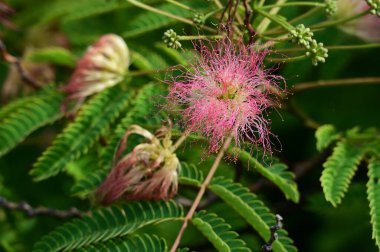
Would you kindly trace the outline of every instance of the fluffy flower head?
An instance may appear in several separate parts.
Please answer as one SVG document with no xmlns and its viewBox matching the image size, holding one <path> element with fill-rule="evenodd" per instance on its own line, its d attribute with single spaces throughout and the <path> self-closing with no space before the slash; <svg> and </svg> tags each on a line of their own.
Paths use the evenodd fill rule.
<svg viewBox="0 0 380 252">
<path fill-rule="evenodd" d="M 114 201 L 121 198 L 129 200 L 157 200 L 170 198 L 177 192 L 177 184 L 178 170 L 181 165 L 172 148 L 172 143 L 170 139 L 170 131 L 166 128 L 162 128 L 158 137 L 137 125 L 134 125 L 129 128 L 120 144 L 120 147 L 116 155 L 116 159 L 121 156 L 125 148 L 129 134 L 138 134 L 149 140 L 149 142 L 140 144 L 135 147 L 132 152 L 117 161 L 115 165 L 106 179 L 96 192 L 97 198 L 102 204 L 109 204 Z"/>
<path fill-rule="evenodd" d="M 99 38 L 99 40 L 89 47 L 83 57 L 78 62 L 75 70 L 67 86 L 63 87 L 63 91 L 69 94 L 69 98 L 73 99 L 82 98 L 101 91 L 122 81 L 129 65 L 129 51 L 127 46 L 123 39 L 119 36 L 114 34 L 107 34 Z"/>
<path fill-rule="evenodd" d="M 230 40 L 220 40 L 210 46 L 202 45 L 198 48 L 199 54 L 195 61 L 190 67 L 189 71 L 174 82 L 170 89 L 169 101 L 173 101 L 176 105 L 184 106 L 183 119 L 188 130 L 200 132 L 210 141 L 210 152 L 217 151 L 225 138 L 232 134 L 238 147 L 242 138 L 246 138 L 270 151 L 269 128 L 269 122 L 263 114 L 266 109 L 274 105 L 276 101 L 276 97 L 281 91 L 276 83 L 282 80 L 280 76 L 271 75 L 269 71 L 264 69 L 263 62 L 267 52 L 259 50 L 253 46 L 246 46 L 242 43 L 233 44 Z"/>
</svg>

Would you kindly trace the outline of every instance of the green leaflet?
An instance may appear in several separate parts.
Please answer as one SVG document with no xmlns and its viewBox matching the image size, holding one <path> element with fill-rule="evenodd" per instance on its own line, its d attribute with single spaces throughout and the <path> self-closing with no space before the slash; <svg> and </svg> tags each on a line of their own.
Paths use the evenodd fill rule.
<svg viewBox="0 0 380 252">
<path fill-rule="evenodd" d="M 35 244 L 33 251 L 37 252 L 69 250 L 80 248 L 84 246 L 92 245 L 96 247 L 100 244 L 112 239 L 126 236 L 147 225 L 163 221 L 174 220 L 183 216 L 183 210 L 173 201 L 154 201 L 148 202 L 140 201 L 127 204 L 123 204 L 119 206 L 113 206 L 101 209 L 88 214 L 81 219 L 75 219 L 59 227 L 44 237 L 40 241 Z"/>
<path fill-rule="evenodd" d="M 194 215 L 191 221 L 196 228 L 211 242 L 217 251 L 222 252 L 250 252 L 251 250 L 245 246 L 244 241 L 238 239 L 238 234 L 230 230 L 231 227 L 221 218 L 216 215 L 217 214 L 208 213 L 205 211 L 200 211 Z"/>
<path fill-rule="evenodd" d="M 125 25 L 126 30 L 121 34 L 125 38 L 129 38 L 144 34 L 152 31 L 169 25 L 179 21 L 173 19 L 156 13 L 150 12 L 141 12 L 141 13 Z M 178 16 L 185 17 L 190 17 L 194 14 L 191 11 L 182 9 L 183 8 L 178 8 L 174 5 L 169 3 L 167 4 L 163 4 L 155 7 L 158 9 Z"/>
<path fill-rule="evenodd" d="M 87 175 L 86 177 L 78 181 L 71 189 L 71 193 L 78 196 L 82 198 L 86 197 L 87 195 L 91 193 L 98 187 L 108 174 L 108 170 L 100 169 L 102 170 L 97 170 L 88 174 Z"/>
<path fill-rule="evenodd" d="M 368 170 L 368 174 L 369 180 L 367 183 L 367 197 L 369 201 L 371 221 L 372 227 L 372 236 L 375 240 L 378 247 L 380 248 L 380 182 L 380 160 L 378 156 L 370 158 L 372 159 L 369 161 Z"/>
<path fill-rule="evenodd" d="M 337 206 L 341 201 L 357 169 L 360 162 L 363 158 L 365 154 L 365 150 L 361 147 L 356 146 L 345 139 L 338 143 L 334 149 L 332 154 L 323 165 L 324 169 L 322 175 L 320 179 L 325 197 L 327 201 L 331 202 L 333 206 Z"/>
<path fill-rule="evenodd" d="M 316 144 L 318 152 L 319 151 L 321 151 L 326 148 L 334 141 L 339 137 L 339 135 L 336 131 L 335 127 L 332 125 L 324 125 L 320 127 L 319 127 L 315 133 L 315 135 L 317 142 Z"/>
<path fill-rule="evenodd" d="M 131 92 L 123 91 L 119 86 L 115 86 L 104 91 L 93 98 L 85 105 L 82 108 L 74 122 L 70 123 L 56 138 L 53 143 L 42 155 L 35 164 L 31 174 L 37 181 L 45 179 L 55 175 L 65 168 L 66 163 L 74 160 L 87 151 L 106 130 L 109 126 L 118 116 L 121 111 L 125 108 L 128 103 Z"/>
<path fill-rule="evenodd" d="M 102 169 L 91 173 L 85 179 L 81 180 L 72 188 L 72 192 L 77 195 L 83 197 L 90 193 L 97 188 L 106 176 L 113 163 L 115 151 L 120 141 L 128 127 L 133 124 L 147 124 L 148 122 L 152 124 L 160 125 L 162 119 L 159 113 L 154 113 L 159 109 L 155 107 L 155 103 L 159 97 L 163 95 L 164 93 L 163 89 L 156 83 L 152 83 L 143 86 L 133 100 L 131 100 L 130 108 L 117 126 L 109 144 L 104 150 L 101 156 L 101 161 L 100 161 Z"/>
<path fill-rule="evenodd" d="M 150 235 L 144 234 L 142 235 L 134 235 L 126 236 L 122 238 L 116 238 L 103 243 L 98 243 L 94 245 L 83 247 L 77 250 L 79 252 L 95 252 L 99 251 L 110 252 L 116 251 L 133 252 L 167 252 L 167 246 L 165 240 L 155 235 Z"/>
<path fill-rule="evenodd" d="M 181 163 L 181 168 L 179 174 L 179 183 L 182 184 L 190 185 L 195 186 L 200 186 L 204 179 L 203 180 L 203 175 L 201 171 L 194 165 L 193 164 L 189 164 L 182 162 Z"/>
<path fill-rule="evenodd" d="M 268 241 L 270 236 L 270 226 L 275 225 L 275 216 L 269 212 L 268 208 L 257 198 L 255 194 L 249 192 L 249 189 L 244 187 L 241 185 L 222 178 L 214 178 L 209 188 L 214 193 L 229 205 L 242 217 L 254 228 L 265 241 Z M 298 249 L 293 245 L 293 241 L 287 237 L 287 232 L 283 229 L 278 230 L 278 239 L 273 244 L 273 251 L 278 252 L 294 252 Z"/>
<path fill-rule="evenodd" d="M 74 55 L 68 50 L 64 48 L 60 47 L 48 47 L 46 48 L 33 50 L 32 53 L 28 54 L 26 59 L 27 61 L 38 62 L 49 63 L 66 66 L 69 67 L 75 67 L 76 61 L 77 59 L 75 55 Z"/>
<path fill-rule="evenodd" d="M 62 116 L 60 105 L 63 97 L 59 92 L 53 91 L 48 91 L 35 95 L 19 99 L 7 105 L 0 110 L 0 156 L 5 154 L 24 140 L 29 135 L 36 130 L 41 127 L 54 122 Z"/>
<path fill-rule="evenodd" d="M 286 198 L 291 200 L 297 203 L 300 197 L 297 185 L 294 180 L 295 175 L 291 172 L 287 170 L 288 166 L 275 160 L 276 159 L 268 161 L 269 167 L 267 168 L 262 165 L 257 159 L 253 157 L 247 152 L 239 149 L 235 149 L 230 152 L 234 153 L 238 153 L 238 159 L 241 160 L 243 165 L 247 165 L 248 163 L 249 168 L 252 168 L 279 187 L 284 194 Z"/>
</svg>

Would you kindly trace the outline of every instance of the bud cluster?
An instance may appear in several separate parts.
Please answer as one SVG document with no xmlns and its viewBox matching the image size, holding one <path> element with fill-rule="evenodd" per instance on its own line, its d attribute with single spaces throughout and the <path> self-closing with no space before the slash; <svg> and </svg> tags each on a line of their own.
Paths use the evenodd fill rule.
<svg viewBox="0 0 380 252">
<path fill-rule="evenodd" d="M 370 6 L 371 10 L 370 9 L 371 14 L 375 15 L 379 17 L 380 17 L 380 0 L 366 0 L 367 4 Z"/>
<path fill-rule="evenodd" d="M 328 57 L 328 51 L 323 45 L 323 43 L 319 43 L 314 39 L 313 38 L 313 32 L 302 24 L 300 24 L 291 31 L 290 32 L 290 36 L 292 39 L 292 41 L 296 43 L 305 47 L 307 51 L 306 52 L 306 56 L 311 57 L 313 65 L 318 65 L 319 61 L 320 62 L 324 63 L 326 58 Z"/>
<path fill-rule="evenodd" d="M 325 0 L 326 5 L 326 9 L 325 10 L 327 14 L 327 15 L 331 16 L 335 14 L 337 11 L 337 1 L 335 0 Z"/>
<path fill-rule="evenodd" d="M 177 33 L 172 29 L 170 29 L 165 32 L 162 38 L 164 43 L 170 48 L 172 48 L 177 49 L 182 47 L 181 42 L 180 44 L 179 39 Z"/>
</svg>

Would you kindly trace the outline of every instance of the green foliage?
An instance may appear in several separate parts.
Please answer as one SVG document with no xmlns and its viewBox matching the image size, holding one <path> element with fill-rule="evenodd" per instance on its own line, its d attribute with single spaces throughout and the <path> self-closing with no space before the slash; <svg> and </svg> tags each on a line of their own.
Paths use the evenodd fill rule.
<svg viewBox="0 0 380 252">
<path fill-rule="evenodd" d="M 71 250 L 90 245 L 97 246 L 110 240 L 115 238 L 127 236 L 132 234 L 139 229 L 147 225 L 169 220 L 173 220 L 179 218 L 183 215 L 183 210 L 172 201 L 164 202 L 141 202 L 143 201 L 103 208 L 85 216 L 81 219 L 77 219 L 65 224 L 49 234 L 36 244 L 33 251 L 50 251 Z M 145 243 L 147 241 L 141 241 Z"/>
<path fill-rule="evenodd" d="M 49 63 L 70 67 L 74 67 L 76 63 L 76 57 L 68 50 L 64 48 L 58 47 L 48 47 L 50 48 L 46 48 L 35 50 L 32 53 L 27 56 L 26 60 L 33 62 L 41 63 L 41 62 L 45 63 Z"/>
<path fill-rule="evenodd" d="M 118 251 L 133 252 L 137 251 L 146 252 L 166 252 L 167 248 L 165 240 L 154 235 L 150 236 L 146 234 L 141 235 L 135 235 L 127 236 L 123 238 L 116 238 L 100 244 L 86 246 L 79 249 L 76 251 L 85 252 L 90 252 L 103 251 L 107 252 Z"/>
<path fill-rule="evenodd" d="M 317 142 L 316 146 L 318 151 L 323 151 L 321 150 L 325 149 L 334 141 L 339 137 L 339 133 L 338 135 L 335 128 L 333 125 L 324 125 L 320 127 L 319 127 L 317 131 L 316 130 L 315 135 Z"/>
<path fill-rule="evenodd" d="M 368 164 L 368 175 L 369 179 L 367 185 L 367 195 L 369 202 L 371 221 L 373 228 L 373 237 L 376 241 L 376 243 L 380 248 L 380 224 L 379 220 L 380 198 L 380 188 L 378 184 L 380 176 L 380 164 L 379 159 L 380 151 L 380 139 L 378 134 L 378 130 L 371 128 L 360 131 L 358 127 L 346 131 L 344 135 L 338 142 L 334 148 L 332 154 L 323 165 L 324 169 L 321 177 L 321 181 L 325 197 L 327 201 L 331 202 L 334 207 L 340 204 L 347 191 L 353 177 L 361 161 L 366 157 L 370 158 Z"/>
<path fill-rule="evenodd" d="M 125 38 L 129 38 L 137 36 L 167 26 L 176 22 L 174 19 L 156 13 L 148 12 L 143 12 L 139 15 L 138 15 L 125 25 L 126 30 L 121 34 Z M 192 11 L 182 9 L 175 6 L 169 3 L 170 4 L 164 4 L 157 6 L 157 9 L 182 17 L 192 17 Z"/>
<path fill-rule="evenodd" d="M 290 199 L 295 202 L 298 202 L 300 197 L 297 185 L 294 180 L 295 176 L 293 173 L 287 170 L 288 168 L 286 164 L 281 163 L 276 159 L 266 161 L 270 167 L 266 167 L 255 158 L 247 152 L 243 150 L 238 150 L 236 149 L 230 152 L 238 152 L 238 158 L 244 165 L 248 165 L 248 168 L 253 168 L 263 176 L 273 183 L 278 186 L 281 191 L 283 192 L 287 199 Z"/>
<path fill-rule="evenodd" d="M 36 130 L 41 127 L 52 123 L 61 117 L 60 104 L 63 96 L 59 93 L 54 91 L 49 90 L 39 94 L 19 99 L 7 105 L 0 110 L 0 156 L 5 154 L 24 140 L 29 135 Z"/>
<path fill-rule="evenodd" d="M 325 169 L 324 169 L 321 177 L 321 181 L 326 200 L 330 202 L 335 206 L 341 203 L 341 201 L 357 169 L 360 162 L 365 154 L 362 149 L 355 146 L 343 140 L 338 143 L 334 149 L 332 154 L 323 165 Z"/>
<path fill-rule="evenodd" d="M 263 202 L 259 200 L 255 194 L 249 192 L 249 189 L 244 187 L 241 185 L 222 178 L 215 178 L 209 188 L 213 192 L 222 199 L 230 206 L 254 228 L 265 241 L 269 240 L 270 236 L 270 226 L 275 225 L 275 216 L 269 212 L 268 208 L 264 206 Z M 293 252 L 298 250 L 292 245 L 293 241 L 287 237 L 287 232 L 282 229 L 278 231 L 278 239 L 273 244 L 273 250 L 276 252 Z"/>
<path fill-rule="evenodd" d="M 380 182 L 380 161 L 379 156 L 371 158 L 368 165 L 368 175 L 369 179 L 367 185 L 367 195 L 369 201 L 371 221 L 372 225 L 372 236 L 375 240 L 378 247 L 380 247 Z"/>
<path fill-rule="evenodd" d="M 245 243 L 241 240 L 237 238 L 238 236 L 237 232 L 230 231 L 230 225 L 226 224 L 224 220 L 216 215 L 217 214 L 208 213 L 205 211 L 201 211 L 193 216 L 192 221 L 193 225 L 211 242 L 217 251 L 224 252 L 250 252 L 251 250 L 245 247 Z"/>
<path fill-rule="evenodd" d="M 64 169 L 66 164 L 83 154 L 104 134 L 111 123 L 117 118 L 120 113 L 127 105 L 132 92 L 123 91 L 120 87 L 116 86 L 104 91 L 93 98 L 81 109 L 74 122 L 70 123 L 54 141 L 52 145 L 45 151 L 35 164 L 31 174 L 37 181 L 45 179 L 55 175 Z"/>
</svg>

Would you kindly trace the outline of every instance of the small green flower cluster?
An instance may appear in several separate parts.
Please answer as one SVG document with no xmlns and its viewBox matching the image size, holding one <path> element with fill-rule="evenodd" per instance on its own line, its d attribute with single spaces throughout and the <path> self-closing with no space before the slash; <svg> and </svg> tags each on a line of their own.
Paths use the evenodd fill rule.
<svg viewBox="0 0 380 252">
<path fill-rule="evenodd" d="M 325 0 L 326 5 L 326 9 L 325 10 L 327 14 L 328 15 L 330 16 L 334 15 L 337 11 L 337 4 L 336 0 Z"/>
<path fill-rule="evenodd" d="M 193 17 L 193 22 L 197 27 L 201 27 L 205 24 L 206 18 L 203 14 L 199 13 L 195 13 Z"/>
<path fill-rule="evenodd" d="M 326 58 L 328 57 L 328 51 L 327 49 L 323 47 L 323 43 L 319 43 L 314 39 L 313 38 L 313 32 L 302 24 L 300 24 L 291 31 L 290 32 L 290 38 L 291 36 L 293 42 L 303 46 L 307 49 L 306 56 L 311 57 L 313 65 L 318 65 L 319 61 L 320 62 L 324 63 Z"/>
<path fill-rule="evenodd" d="M 177 49 L 182 47 L 181 43 L 179 41 L 178 35 L 176 33 L 173 29 L 168 29 L 164 34 L 162 38 L 164 43 L 170 48 L 172 48 Z"/>
<path fill-rule="evenodd" d="M 379 17 L 380 17 L 380 0 L 366 0 L 367 4 L 370 6 L 371 10 L 370 9 L 371 14 L 376 15 Z"/>
</svg>

